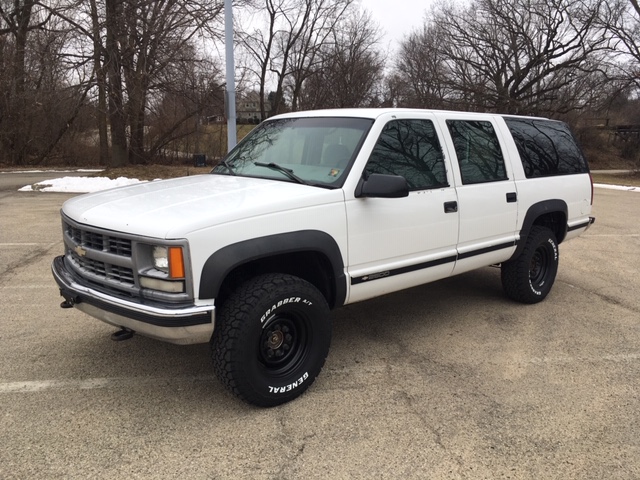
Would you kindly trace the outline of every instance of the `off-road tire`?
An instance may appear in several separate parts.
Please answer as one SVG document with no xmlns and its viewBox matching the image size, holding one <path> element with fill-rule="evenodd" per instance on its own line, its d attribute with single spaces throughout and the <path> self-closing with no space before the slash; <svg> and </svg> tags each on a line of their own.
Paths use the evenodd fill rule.
<svg viewBox="0 0 640 480">
<path fill-rule="evenodd" d="M 549 293 L 554 283 L 558 268 L 559 256 L 558 244 L 555 235 L 550 229 L 540 226 L 533 226 L 531 230 L 521 253 L 514 259 L 502 264 L 501 269 L 501 278 L 504 291 L 508 297 L 521 303 L 532 304 L 542 301 Z"/>
<path fill-rule="evenodd" d="M 264 407 L 272 407 L 289 401 L 301 395 L 313 382 L 323 366 L 329 350 L 331 335 L 331 325 L 328 305 L 323 295 L 309 282 L 294 276 L 283 274 L 269 274 L 257 276 L 245 282 L 235 289 L 216 313 L 216 323 L 211 345 L 214 370 L 220 381 L 235 395 L 248 403 Z"/>
</svg>

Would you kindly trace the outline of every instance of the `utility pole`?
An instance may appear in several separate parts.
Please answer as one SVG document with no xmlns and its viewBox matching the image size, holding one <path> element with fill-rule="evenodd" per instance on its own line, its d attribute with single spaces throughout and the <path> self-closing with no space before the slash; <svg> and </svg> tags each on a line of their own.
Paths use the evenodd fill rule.
<svg viewBox="0 0 640 480">
<path fill-rule="evenodd" d="M 232 0 L 225 0 L 224 8 L 225 12 L 225 35 L 226 69 L 226 108 L 227 126 L 228 152 L 237 144 L 236 125 L 236 112 L 235 89 L 235 70 L 234 59 L 233 24 Z"/>
</svg>

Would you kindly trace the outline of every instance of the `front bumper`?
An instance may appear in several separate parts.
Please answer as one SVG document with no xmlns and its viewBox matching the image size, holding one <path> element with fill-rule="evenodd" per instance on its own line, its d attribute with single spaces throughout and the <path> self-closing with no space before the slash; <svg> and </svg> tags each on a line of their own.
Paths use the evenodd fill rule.
<svg viewBox="0 0 640 480">
<path fill-rule="evenodd" d="M 117 327 L 123 327 L 145 336 L 171 343 L 180 344 L 208 343 L 214 330 L 215 307 L 211 305 L 198 306 L 194 305 L 174 307 L 168 306 L 146 305 L 108 295 L 79 283 L 72 272 L 67 269 L 64 262 L 64 255 L 55 258 L 52 264 L 52 273 L 60 289 L 61 294 L 69 304 L 93 317 Z"/>
</svg>

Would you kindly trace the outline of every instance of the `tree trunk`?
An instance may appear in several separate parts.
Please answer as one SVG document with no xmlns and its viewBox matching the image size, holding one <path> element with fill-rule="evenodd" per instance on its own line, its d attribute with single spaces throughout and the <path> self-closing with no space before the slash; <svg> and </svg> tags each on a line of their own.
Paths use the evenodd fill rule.
<svg viewBox="0 0 640 480">
<path fill-rule="evenodd" d="M 114 167 L 125 166 L 128 162 L 126 128 L 126 119 L 124 107 L 121 67 L 121 59 L 118 41 L 122 11 L 122 0 L 106 0 L 106 38 L 105 61 L 108 79 L 108 100 L 112 150 L 109 166 Z"/>
<path fill-rule="evenodd" d="M 20 6 L 16 5 L 16 16 L 14 33 L 15 47 L 13 58 L 13 67 L 11 87 L 12 106 L 9 115 L 11 132 L 10 137 L 11 163 L 19 165 L 24 164 L 26 160 L 30 126 L 26 116 L 27 105 L 25 95 L 26 71 L 25 67 L 27 38 L 30 24 L 33 1 L 28 1 Z"/>
<path fill-rule="evenodd" d="M 99 15 L 97 7 L 96 0 L 90 0 L 93 40 L 93 52 L 94 68 L 98 93 L 98 107 L 96 113 L 98 127 L 99 141 L 99 161 L 100 165 L 106 165 L 110 164 L 109 151 L 108 125 L 107 110 L 107 98 L 106 94 L 107 82 L 105 70 L 102 61 L 103 46 L 100 41 L 100 32 Z"/>
<path fill-rule="evenodd" d="M 134 85 L 128 87 L 129 97 L 129 120 L 130 134 L 129 159 L 130 163 L 135 164 L 146 164 L 146 157 L 144 145 L 144 124 L 146 103 L 145 99 L 146 95 L 146 87 L 143 85 L 139 85 L 140 79 L 132 79 Z"/>
</svg>

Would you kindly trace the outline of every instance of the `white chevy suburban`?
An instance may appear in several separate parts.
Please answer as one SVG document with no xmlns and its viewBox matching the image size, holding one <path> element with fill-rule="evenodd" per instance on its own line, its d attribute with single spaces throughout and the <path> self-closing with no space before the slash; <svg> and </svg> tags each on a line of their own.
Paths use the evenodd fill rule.
<svg viewBox="0 0 640 480">
<path fill-rule="evenodd" d="M 289 113 L 275 116 L 259 125 L 208 174 L 153 182 L 75 197 L 64 203 L 61 213 L 65 254 L 53 260 L 52 271 L 64 299 L 63 308 L 73 307 L 117 327 L 122 338 L 135 333 L 178 344 L 210 342 L 215 372 L 224 385 L 244 401 L 261 406 L 274 406 L 296 398 L 310 386 L 322 368 L 330 347 L 331 309 L 498 263 L 506 296 L 523 303 L 536 303 L 547 297 L 557 273 L 560 243 L 582 234 L 592 223 L 593 187 L 586 160 L 565 123 L 548 119 L 505 115 L 406 109 L 348 109 Z"/>
</svg>

